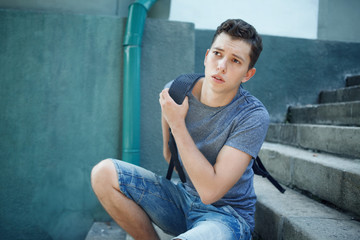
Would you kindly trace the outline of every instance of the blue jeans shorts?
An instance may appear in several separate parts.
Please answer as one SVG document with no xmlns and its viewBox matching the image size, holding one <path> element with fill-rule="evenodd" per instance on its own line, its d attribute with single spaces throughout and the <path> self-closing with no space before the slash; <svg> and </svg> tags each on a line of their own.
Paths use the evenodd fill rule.
<svg viewBox="0 0 360 240">
<path fill-rule="evenodd" d="M 209 240 L 213 239 L 220 240 L 251 239 L 251 233 L 250 228 L 243 218 L 230 206 L 216 207 L 212 205 L 206 205 L 202 203 L 199 197 L 188 193 L 182 183 L 175 184 L 165 178 L 143 168 L 118 160 L 113 160 L 118 176 L 120 191 L 135 202 L 144 209 L 152 221 L 166 233 L 174 236 L 178 236 L 173 239 L 184 239 Z"/>
</svg>

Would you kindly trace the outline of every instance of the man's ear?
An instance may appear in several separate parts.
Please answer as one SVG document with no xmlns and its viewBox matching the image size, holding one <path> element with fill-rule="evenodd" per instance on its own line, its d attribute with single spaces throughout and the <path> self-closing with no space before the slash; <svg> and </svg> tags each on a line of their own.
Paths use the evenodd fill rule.
<svg viewBox="0 0 360 240">
<path fill-rule="evenodd" d="M 254 68 L 250 68 L 252 69 L 249 69 L 241 82 L 244 83 L 251 79 L 255 74 L 256 73 L 256 69 Z"/>
<path fill-rule="evenodd" d="M 206 62 L 208 54 L 210 50 L 211 49 L 207 49 L 204 60 L 204 66 L 206 66 Z"/>
</svg>

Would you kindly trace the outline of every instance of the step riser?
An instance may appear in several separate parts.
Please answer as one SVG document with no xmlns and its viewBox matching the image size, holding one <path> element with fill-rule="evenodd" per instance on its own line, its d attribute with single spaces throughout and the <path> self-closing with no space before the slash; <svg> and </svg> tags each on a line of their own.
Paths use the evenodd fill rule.
<svg viewBox="0 0 360 240">
<path fill-rule="evenodd" d="M 279 152 L 280 150 L 269 148 L 265 145 L 259 154 L 268 171 L 280 182 L 289 186 L 294 186 L 300 189 L 305 190 L 320 198 L 330 202 L 340 208 L 354 213 L 360 216 L 360 199 L 357 197 L 360 196 L 360 188 L 358 184 L 360 181 L 360 173 L 352 172 L 351 165 L 348 169 L 344 168 L 340 169 L 335 166 L 327 166 L 317 162 L 317 154 L 307 153 L 301 153 L 301 151 L 295 151 L 293 155 Z M 354 168 L 360 169 L 354 162 Z"/>
<path fill-rule="evenodd" d="M 360 235 L 360 223 L 352 220 L 349 216 L 309 199 L 296 192 L 289 189 L 284 194 L 280 194 L 267 180 L 256 176 L 254 182 L 255 189 L 258 199 L 256 206 L 255 221 L 255 236 L 259 235 L 263 239 L 280 239 L 303 240 L 315 240 L 319 239 L 336 240 L 340 239 L 353 240 L 358 240 Z"/>
<path fill-rule="evenodd" d="M 353 87 L 347 88 L 331 91 L 324 91 L 320 93 L 319 99 L 319 103 L 329 103 L 340 102 L 359 101 L 360 99 L 360 86 L 355 86 Z"/>
<path fill-rule="evenodd" d="M 304 230 L 294 224 L 296 217 L 289 219 L 274 211 L 274 209 L 269 208 L 265 205 L 261 203 L 257 203 L 256 207 L 255 218 L 256 223 L 255 232 L 261 236 L 262 236 L 262 239 L 274 239 L 309 240 L 313 240 Z M 305 218 L 306 221 L 310 219 Z"/>
<path fill-rule="evenodd" d="M 353 86 L 360 85 L 360 76 L 349 76 L 351 77 L 347 77 L 346 80 L 346 85 L 349 86 Z"/>
<path fill-rule="evenodd" d="M 281 215 L 280 214 L 276 214 L 273 209 L 269 208 L 265 205 L 261 204 L 259 201 L 256 203 L 255 222 L 255 229 L 254 231 L 262 237 L 259 239 L 282 239 L 277 236 L 281 235 L 281 228 L 283 220 Z"/>
<path fill-rule="evenodd" d="M 312 106 L 296 107 L 290 107 L 288 111 L 290 123 L 296 123 L 319 124 L 333 125 L 337 125 L 360 126 L 360 101 L 356 102 L 352 102 L 334 104 L 316 105 Z"/>
<path fill-rule="evenodd" d="M 307 149 L 317 150 L 351 157 L 360 158 L 360 128 L 356 127 L 340 127 L 316 125 L 286 124 L 270 124 L 266 138 L 266 141 L 285 144 Z"/>
</svg>

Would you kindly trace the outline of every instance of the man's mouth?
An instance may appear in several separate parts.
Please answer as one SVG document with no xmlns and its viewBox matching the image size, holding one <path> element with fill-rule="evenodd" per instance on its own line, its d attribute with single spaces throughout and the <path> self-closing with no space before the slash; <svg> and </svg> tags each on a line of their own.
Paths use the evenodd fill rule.
<svg viewBox="0 0 360 240">
<path fill-rule="evenodd" d="M 225 82 L 223 78 L 221 76 L 217 75 L 213 75 L 212 77 L 214 81 L 219 82 L 217 83 L 221 83 Z"/>
</svg>

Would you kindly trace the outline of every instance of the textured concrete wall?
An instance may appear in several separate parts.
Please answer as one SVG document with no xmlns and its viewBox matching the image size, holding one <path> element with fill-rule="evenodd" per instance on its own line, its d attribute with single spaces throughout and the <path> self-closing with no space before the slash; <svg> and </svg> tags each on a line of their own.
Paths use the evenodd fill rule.
<svg viewBox="0 0 360 240">
<path fill-rule="evenodd" d="M 128 13 L 128 6 L 136 0 L 75 0 L 30 0 L 0 0 L 0 8 L 10 8 L 15 9 L 51 11 L 58 12 L 68 12 L 88 14 L 97 15 L 110 15 L 122 17 L 127 17 Z M 148 14 L 152 18 L 157 18 L 168 19 L 170 10 L 170 0 L 157 0 L 157 2 L 153 5 Z"/>
<path fill-rule="evenodd" d="M 83 239 L 94 220 L 103 220 L 108 218 L 92 192 L 90 184 L 90 172 L 93 165 L 102 159 L 109 157 L 121 158 L 121 119 L 122 37 L 126 19 L 113 17 L 0 10 L 0 167 L 1 171 L 0 178 L 0 233 L 1 239 Z M 165 165 L 161 157 L 160 107 L 158 105 L 158 94 L 166 82 L 181 73 L 193 71 L 194 47 L 193 25 L 157 20 L 148 20 L 145 27 L 142 60 L 142 133 L 142 164 L 160 173 L 164 172 Z"/>
<path fill-rule="evenodd" d="M 142 93 L 141 146 L 141 160 L 140 165 L 162 175 L 166 175 L 167 165 L 163 159 L 162 154 L 162 145 L 161 124 L 159 124 L 161 120 L 161 109 L 158 101 L 160 92 L 168 81 L 175 79 L 178 75 L 194 71 L 195 39 L 195 33 L 193 24 L 185 23 L 167 22 L 167 24 L 156 24 L 163 22 L 160 20 L 153 20 L 151 26 L 145 25 L 149 30 L 144 32 L 144 38 L 142 61 Z"/>
<path fill-rule="evenodd" d="M 360 67 L 359 63 L 360 55 L 360 43 L 350 43 L 301 39 L 270 36 L 263 36 L 263 41 L 264 49 L 256 65 L 257 71 L 254 77 L 243 86 L 264 103 L 270 113 L 272 122 L 282 122 L 286 120 L 287 106 L 294 105 L 313 104 L 317 102 L 320 91 L 345 87 L 345 75 L 360 74 Z M 203 71 L 203 61 L 206 50 L 210 45 L 214 31 L 200 30 L 196 30 L 196 62 L 195 69 L 198 73 Z"/>
<path fill-rule="evenodd" d="M 341 0 L 319 0 L 318 32 L 318 39 L 325 40 L 329 40 L 351 42 L 360 42 L 360 29 L 358 25 L 360 21 L 360 1 L 356 0 L 349 0 L 345 1 Z"/>
</svg>

